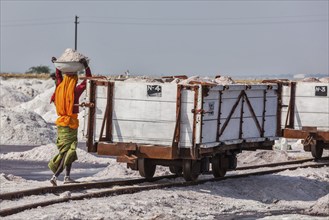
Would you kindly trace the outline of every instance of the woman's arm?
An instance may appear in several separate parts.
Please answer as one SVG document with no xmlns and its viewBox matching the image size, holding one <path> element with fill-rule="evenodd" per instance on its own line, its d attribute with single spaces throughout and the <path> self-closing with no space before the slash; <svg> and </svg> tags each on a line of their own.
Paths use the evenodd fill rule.
<svg viewBox="0 0 329 220">
<path fill-rule="evenodd" d="M 62 72 L 60 70 L 56 69 L 56 80 L 55 78 L 56 82 L 56 88 L 63 80 Z"/>
<path fill-rule="evenodd" d="M 76 94 L 79 98 L 82 93 L 83 93 L 86 88 L 86 84 L 87 80 L 86 79 L 84 80 L 76 87 L 75 92 L 75 96 Z M 85 75 L 86 77 L 90 77 L 92 76 L 90 68 L 88 65 L 87 61 L 84 59 L 82 59 L 78 62 L 80 62 L 84 65 L 85 69 Z"/>
</svg>

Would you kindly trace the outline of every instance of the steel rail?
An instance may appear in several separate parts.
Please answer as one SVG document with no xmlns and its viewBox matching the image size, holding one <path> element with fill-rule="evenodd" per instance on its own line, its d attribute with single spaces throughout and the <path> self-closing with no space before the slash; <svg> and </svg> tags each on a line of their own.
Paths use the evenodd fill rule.
<svg viewBox="0 0 329 220">
<path fill-rule="evenodd" d="M 54 186 L 36 188 L 32 189 L 11 192 L 0 194 L 0 200 L 9 200 L 21 198 L 27 196 L 44 194 L 51 193 L 60 193 L 66 191 L 70 191 L 91 189 L 95 189 L 111 187 L 116 186 L 125 186 L 144 183 L 147 182 L 153 182 L 158 181 L 164 179 L 170 179 L 177 178 L 179 175 L 168 175 L 164 176 L 154 177 L 147 180 L 144 178 L 132 179 L 126 180 L 112 181 L 92 182 L 80 183 L 64 185 L 53 187 Z M 272 163 L 260 165 L 249 166 L 239 167 L 234 170 L 244 170 L 261 168 L 270 167 L 282 166 L 286 165 L 303 163 L 308 162 L 314 161 L 313 157 L 306 159 L 290 161 L 276 163 Z M 320 161 L 324 160 L 329 159 L 329 157 L 325 157 Z M 211 171 L 204 173 L 205 174 L 211 174 Z"/>
<path fill-rule="evenodd" d="M 0 211 L 0 216 L 2 217 L 19 213 L 26 210 L 35 208 L 39 207 L 43 207 L 59 203 L 61 203 L 73 200 L 80 200 L 93 198 L 97 198 L 109 196 L 113 196 L 125 194 L 131 194 L 139 192 L 148 190 L 169 188 L 176 187 L 182 187 L 193 186 L 203 184 L 209 182 L 216 182 L 225 180 L 230 179 L 243 178 L 253 176 L 263 175 L 276 173 L 288 170 L 295 170 L 299 168 L 310 168 L 308 167 L 316 168 L 320 167 L 329 166 L 329 162 L 325 163 L 321 163 L 290 167 L 274 169 L 263 171 L 254 172 L 243 174 L 228 176 L 217 178 L 213 178 L 200 180 L 188 182 L 164 183 L 150 185 L 144 186 L 132 186 L 114 189 L 112 189 L 96 192 L 88 193 L 81 195 L 74 196 L 66 198 L 55 199 L 41 202 L 34 203 L 16 207 L 4 209 Z"/>
<path fill-rule="evenodd" d="M 282 162 L 272 163 L 261 165 L 246 166 L 240 167 L 238 167 L 234 170 L 241 170 L 254 169 L 266 167 L 273 167 L 277 166 L 286 165 L 302 163 L 315 161 L 319 161 L 320 162 L 325 160 L 329 160 L 329 157 L 322 157 L 321 159 L 317 160 L 316 160 L 313 158 L 304 159 L 288 161 Z"/>
<path fill-rule="evenodd" d="M 109 187 L 126 185 L 126 186 L 148 182 L 153 182 L 164 179 L 171 179 L 179 177 L 176 175 L 167 175 L 165 176 L 153 177 L 152 179 L 146 180 L 145 178 L 131 179 L 127 180 L 111 181 L 95 182 L 77 183 L 58 186 L 55 186 L 43 187 L 31 189 L 19 191 L 11 192 L 0 194 L 0 200 L 8 200 L 21 198 L 27 196 L 44 194 L 51 193 L 60 193 L 66 191 L 84 190 L 89 189 L 105 188 Z"/>
</svg>

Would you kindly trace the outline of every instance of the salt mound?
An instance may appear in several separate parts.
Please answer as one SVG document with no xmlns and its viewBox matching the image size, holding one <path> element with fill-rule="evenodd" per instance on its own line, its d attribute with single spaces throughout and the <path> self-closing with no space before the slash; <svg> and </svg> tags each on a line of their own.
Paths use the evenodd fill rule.
<svg viewBox="0 0 329 220">
<path fill-rule="evenodd" d="M 231 77 L 227 76 L 222 76 L 215 78 L 215 79 L 214 81 L 218 84 L 223 85 L 234 84 L 235 82 Z"/>
<path fill-rule="evenodd" d="M 241 165 L 256 165 L 269 163 L 273 163 L 287 161 L 290 159 L 286 151 L 278 151 L 262 150 L 259 150 L 255 151 L 244 151 L 237 156 L 238 162 L 238 166 Z"/>
<path fill-rule="evenodd" d="M 15 91 L 19 91 L 28 96 L 32 98 L 41 93 L 45 90 L 50 88 L 54 86 L 54 81 L 51 79 L 31 79 L 17 78 L 19 79 L 14 78 L 10 78 L 8 79 L 1 79 L 1 85 L 7 86 L 15 90 Z"/>
<path fill-rule="evenodd" d="M 21 152 L 11 152 L 4 154 L 0 154 L 0 159 L 8 160 L 22 160 L 41 161 L 49 161 L 52 157 L 58 153 L 58 151 L 55 144 L 51 143 L 52 144 L 42 145 L 44 146 L 35 147 L 32 149 L 27 151 Z"/>
<path fill-rule="evenodd" d="M 208 77 L 192 76 L 187 79 L 180 81 L 179 84 L 187 85 L 195 82 L 204 83 L 214 83 L 214 80 L 213 80 Z"/>
<path fill-rule="evenodd" d="M 0 154 L 0 159 L 11 160 L 21 160 L 42 161 L 48 161 L 52 158 L 57 154 L 58 154 L 57 146 L 53 143 L 45 145 L 37 147 L 36 147 L 30 150 L 22 152 L 12 152 L 5 154 Z M 93 155 L 85 151 L 78 148 L 77 147 L 78 162 L 85 163 L 103 164 L 107 164 L 114 159 L 106 158 L 100 158 Z"/>
<path fill-rule="evenodd" d="M 95 174 L 94 177 L 99 177 L 110 176 L 113 178 L 117 178 L 129 176 L 140 176 L 138 170 L 137 172 L 132 170 L 128 168 L 126 164 L 116 162 L 113 158 L 112 160 L 113 160 L 111 164 L 101 171 Z"/>
<path fill-rule="evenodd" d="M 14 109 L 20 110 L 18 109 L 24 109 L 28 110 L 33 111 L 43 117 L 47 122 L 51 122 L 52 123 L 56 120 L 57 116 L 54 104 L 50 104 L 50 100 L 52 95 L 54 91 L 54 88 L 51 88 L 38 95 L 33 99 L 27 102 L 21 104 Z M 48 114 L 49 112 L 53 113 L 52 117 L 45 118 L 44 115 Z"/>
<path fill-rule="evenodd" d="M 51 126 L 47 124 L 41 116 L 33 112 L 22 110 L 18 111 L 13 109 L 1 109 L 1 114 L 0 125 L 1 129 L 0 140 L 0 144 L 28 144 L 32 145 L 45 144 L 50 143 L 55 141 L 56 133 L 55 129 Z"/>
<path fill-rule="evenodd" d="M 329 211 L 329 194 L 326 195 L 317 200 L 317 202 L 310 208 L 309 212 L 316 215 L 328 215 Z"/>
<path fill-rule="evenodd" d="M 292 150 L 296 150 L 296 151 L 298 150 L 303 152 L 304 151 L 304 147 L 302 141 L 302 139 L 299 139 L 295 142 L 291 143 L 291 148 Z"/>
<path fill-rule="evenodd" d="M 5 108 L 9 108 L 20 104 L 21 103 L 31 100 L 31 99 L 32 98 L 25 94 L 10 87 L 6 86 L 1 86 L 1 90 L 0 95 L 1 102 L 0 107 Z"/>
<path fill-rule="evenodd" d="M 302 79 L 302 82 L 320 82 L 318 78 L 311 77 L 307 77 L 307 78 Z"/>
<path fill-rule="evenodd" d="M 192 84 L 196 82 L 203 83 L 207 83 L 214 84 L 214 83 L 222 85 L 233 84 L 236 82 L 230 77 L 228 76 L 221 76 L 217 77 L 214 79 L 212 79 L 208 77 L 193 76 L 181 81 L 178 80 L 174 82 L 176 82 L 180 84 L 186 85 L 188 84 Z"/>
<path fill-rule="evenodd" d="M 16 106 L 24 102 L 30 101 L 31 100 L 36 96 L 39 94 L 44 92 L 45 90 L 54 86 L 54 84 L 51 80 L 21 79 L 7 79 L 5 80 L 1 79 L 1 87 L 0 98 L 1 102 L 0 107 L 2 107 L 7 108 Z"/>
<path fill-rule="evenodd" d="M 329 77 L 324 77 L 318 80 L 321 82 L 328 83 L 329 83 Z"/>
<path fill-rule="evenodd" d="M 174 78 L 170 83 L 172 83 L 177 84 L 181 82 L 182 80 L 178 78 Z"/>
<path fill-rule="evenodd" d="M 82 59 L 85 58 L 87 61 L 88 59 L 89 58 L 80 53 L 74 50 L 74 49 L 69 48 L 67 49 L 66 49 L 64 53 L 56 60 L 59 62 L 68 62 L 72 61 L 77 62 Z"/>
<path fill-rule="evenodd" d="M 163 81 L 158 79 L 155 79 L 151 77 L 147 76 L 134 76 L 136 77 L 131 77 L 126 79 L 125 82 L 147 82 L 151 83 L 152 82 L 163 83 Z"/>
</svg>

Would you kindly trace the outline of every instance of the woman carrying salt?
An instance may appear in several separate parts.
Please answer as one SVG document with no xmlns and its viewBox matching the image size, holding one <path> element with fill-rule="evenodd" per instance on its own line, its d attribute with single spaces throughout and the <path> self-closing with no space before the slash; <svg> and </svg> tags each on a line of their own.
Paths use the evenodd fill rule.
<svg viewBox="0 0 329 220">
<path fill-rule="evenodd" d="M 48 166 L 54 174 L 50 180 L 53 186 L 57 186 L 57 179 L 61 172 L 66 169 L 64 180 L 64 183 L 72 183 L 76 182 L 70 178 L 71 167 L 73 162 L 78 159 L 76 151 L 78 141 L 77 136 L 77 132 L 79 124 L 78 116 L 79 110 L 79 99 L 81 95 L 86 88 L 86 80 L 77 85 L 78 78 L 77 73 L 65 73 L 63 78 L 62 72 L 56 68 L 56 89 L 52 99 L 56 107 L 56 110 L 58 117 L 55 123 L 57 124 L 58 135 L 56 143 L 59 153 L 49 162 Z M 78 61 L 83 64 L 85 69 L 86 77 L 92 77 L 91 72 L 86 59 L 83 58 Z M 52 58 L 52 62 L 56 62 L 56 58 Z"/>
</svg>

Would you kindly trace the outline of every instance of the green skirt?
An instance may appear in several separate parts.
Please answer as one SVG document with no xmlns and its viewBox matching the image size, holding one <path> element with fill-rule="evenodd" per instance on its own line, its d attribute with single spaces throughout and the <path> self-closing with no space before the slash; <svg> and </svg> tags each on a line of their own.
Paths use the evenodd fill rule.
<svg viewBox="0 0 329 220">
<path fill-rule="evenodd" d="M 58 135 L 56 144 L 59 151 L 59 152 L 54 158 L 50 160 L 48 166 L 54 174 L 57 170 L 62 160 L 64 159 L 64 167 L 71 164 L 76 160 L 78 159 L 77 156 L 76 150 L 77 146 L 77 129 L 72 129 L 69 127 L 65 127 L 59 126 L 57 127 L 58 131 Z M 65 154 L 65 159 L 64 157 Z"/>
</svg>

